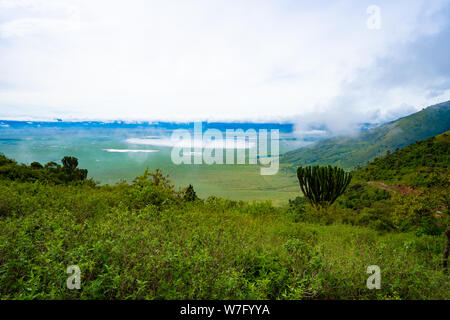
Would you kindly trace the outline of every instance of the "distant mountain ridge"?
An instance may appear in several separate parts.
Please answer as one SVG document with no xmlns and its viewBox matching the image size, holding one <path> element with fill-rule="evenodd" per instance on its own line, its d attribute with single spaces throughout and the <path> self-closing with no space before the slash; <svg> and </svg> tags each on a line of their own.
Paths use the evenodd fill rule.
<svg viewBox="0 0 450 320">
<path fill-rule="evenodd" d="M 415 142 L 421 140 L 443 133 L 450 130 L 450 100 L 436 105 L 430 106 L 420 111 L 410 115 L 371 129 L 361 132 L 358 136 L 354 137 L 343 136 L 326 139 L 319 141 L 309 146 L 288 152 L 281 156 L 281 162 L 286 164 L 295 166 L 314 165 L 336 165 L 345 168 L 352 168 L 364 165 L 369 161 L 379 156 L 385 155 L 388 150 L 394 151 L 398 148 L 402 148 Z"/>
</svg>

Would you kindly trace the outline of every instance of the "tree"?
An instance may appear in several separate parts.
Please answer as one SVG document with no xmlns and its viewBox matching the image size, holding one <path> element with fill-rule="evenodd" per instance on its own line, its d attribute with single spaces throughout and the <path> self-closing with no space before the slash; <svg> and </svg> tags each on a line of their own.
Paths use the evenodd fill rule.
<svg viewBox="0 0 450 320">
<path fill-rule="evenodd" d="M 160 169 L 158 167 L 154 172 L 150 172 L 148 167 L 147 167 L 143 175 L 136 177 L 133 181 L 134 184 L 143 187 L 147 185 L 150 185 L 162 188 L 163 189 L 168 189 L 173 190 L 174 186 L 170 184 L 169 175 L 164 175 Z"/>
<path fill-rule="evenodd" d="M 69 172 L 71 174 L 74 172 L 78 165 L 78 160 L 76 157 L 64 156 L 61 161 L 63 165 L 63 168 Z"/>
<path fill-rule="evenodd" d="M 53 162 L 50 162 L 46 163 L 44 167 L 48 170 L 58 170 L 60 169 L 60 165 L 55 162 L 51 161 Z"/>
<path fill-rule="evenodd" d="M 0 166 L 8 165 L 8 164 L 12 165 L 17 164 L 14 160 L 8 158 L 4 155 L 1 152 L 0 154 Z"/>
<path fill-rule="evenodd" d="M 76 172 L 75 170 L 76 175 L 74 176 L 76 176 L 75 180 L 85 180 L 87 179 L 88 171 L 87 169 L 76 169 Z"/>
<path fill-rule="evenodd" d="M 315 166 L 313 167 L 309 166 L 307 167 L 298 167 L 297 172 L 300 188 L 304 195 L 309 201 L 313 205 L 317 207 L 327 207 L 334 203 L 337 198 L 342 195 L 352 179 L 352 173 L 346 173 L 342 168 L 328 166 L 324 167 Z"/>
<path fill-rule="evenodd" d="M 198 198 L 194 189 L 192 185 L 190 183 L 186 190 L 184 194 L 184 200 L 189 201 L 194 201 L 198 199 Z"/>
<path fill-rule="evenodd" d="M 38 162 L 32 162 L 30 165 L 31 168 L 36 169 L 43 169 L 43 166 Z"/>
</svg>

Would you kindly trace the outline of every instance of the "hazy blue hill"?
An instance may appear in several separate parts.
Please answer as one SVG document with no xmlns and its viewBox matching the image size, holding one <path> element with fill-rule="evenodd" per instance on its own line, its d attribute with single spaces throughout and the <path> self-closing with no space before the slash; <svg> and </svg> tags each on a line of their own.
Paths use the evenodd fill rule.
<svg viewBox="0 0 450 320">
<path fill-rule="evenodd" d="M 388 150 L 392 151 L 406 146 L 417 141 L 426 139 L 432 136 L 437 135 L 450 130 L 450 101 L 441 103 L 426 108 L 421 111 L 386 124 L 365 131 L 354 137 L 347 137 L 343 136 L 322 140 L 309 146 L 288 152 L 282 156 L 281 162 L 297 166 L 310 165 L 326 165 L 331 164 L 346 168 L 350 168 L 360 165 L 364 165 L 369 161 L 378 156 L 384 155 Z"/>
</svg>

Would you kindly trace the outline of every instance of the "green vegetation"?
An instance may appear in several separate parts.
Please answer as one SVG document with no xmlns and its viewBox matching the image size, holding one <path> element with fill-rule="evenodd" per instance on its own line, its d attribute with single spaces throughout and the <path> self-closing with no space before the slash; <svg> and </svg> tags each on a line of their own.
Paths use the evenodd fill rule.
<svg viewBox="0 0 450 320">
<path fill-rule="evenodd" d="M 291 167 L 293 172 L 293 167 L 308 165 L 336 165 L 343 168 L 352 168 L 364 165 L 369 161 L 377 157 L 383 156 L 387 150 L 395 150 L 398 148 L 402 148 L 410 144 L 450 130 L 450 100 L 443 103 L 429 107 L 421 111 L 408 116 L 375 128 L 367 130 L 355 137 L 338 137 L 322 140 L 307 147 L 288 152 L 282 156 L 281 161 L 286 166 Z"/>
<path fill-rule="evenodd" d="M 190 184 L 187 188 L 184 195 L 184 200 L 189 201 L 194 201 L 198 200 L 198 198 L 194 189 L 192 185 Z"/>
<path fill-rule="evenodd" d="M 336 200 L 345 190 L 349 184 L 352 177 L 351 173 L 347 173 L 342 169 L 335 167 L 327 166 L 329 167 L 321 167 L 317 166 L 313 167 L 309 167 L 301 168 L 300 166 L 297 170 L 297 175 L 301 190 L 305 196 L 310 202 L 313 205 L 327 208 L 336 201 Z"/>
<path fill-rule="evenodd" d="M 298 217 L 299 209 L 294 210 L 273 207 L 269 202 L 255 203 L 238 202 L 211 197 L 204 201 L 189 202 L 171 188 L 166 180 L 160 175 L 158 184 L 151 176 L 141 176 L 131 185 L 95 187 L 84 185 L 77 186 L 8 181 L 3 181 L 0 187 L 1 219 L 0 229 L 0 294 L 2 299 L 186 299 L 448 299 L 450 290 L 449 278 L 442 273 L 440 262 L 443 245 L 442 237 L 409 233 L 378 233 L 374 229 L 341 224 L 330 220 L 338 211 L 330 210 L 328 217 L 306 205 L 303 217 Z M 365 286 L 367 265 L 379 265 L 383 273 L 382 290 L 368 290 Z M 67 265 L 79 265 L 82 272 L 82 290 L 68 290 L 65 286 Z"/>
<path fill-rule="evenodd" d="M 166 176 L 158 169 L 153 172 L 147 170 L 130 184 L 99 185 L 89 180 L 79 179 L 76 159 L 68 157 L 62 161 L 63 165 L 33 163 L 29 166 L 19 165 L 4 156 L 0 160 L 0 299 L 450 299 L 450 279 L 443 271 L 449 250 L 444 231 L 448 226 L 449 186 L 448 172 L 449 136 L 447 132 L 376 159 L 352 173 L 352 180 L 343 194 L 328 208 L 315 207 L 302 197 L 298 197 L 281 206 L 273 206 L 270 201 L 256 202 L 233 201 L 212 196 L 205 199 L 199 199 L 193 186 L 177 191 Z M 371 265 L 379 265 L 382 273 L 381 290 L 370 290 L 366 288 L 367 268 Z M 81 290 L 68 290 L 66 269 L 70 265 L 78 265 L 81 270 Z M 340 171 L 342 179 L 348 175 Z"/>
<path fill-rule="evenodd" d="M 388 151 L 385 157 L 380 158 L 376 158 L 363 168 L 357 171 L 357 176 L 367 181 L 372 180 L 382 180 L 386 182 L 416 187 L 450 187 L 448 167 L 450 163 L 450 130 L 440 135 L 417 142 L 400 150 L 398 149 L 392 153 Z"/>
<path fill-rule="evenodd" d="M 89 169 L 88 177 L 103 184 L 113 185 L 118 182 L 124 180 L 132 182 L 135 177 L 142 174 L 147 166 L 153 169 L 159 168 L 166 174 L 170 175 L 171 181 L 178 190 L 192 184 L 198 196 L 204 199 L 212 195 L 229 199 L 250 201 L 255 200 L 272 200 L 275 205 L 281 205 L 298 194 L 298 186 L 294 172 L 279 171 L 276 175 L 262 176 L 258 165 L 243 164 L 239 165 L 214 164 L 188 165 L 177 165 L 171 162 L 172 147 L 139 146 L 130 144 L 125 140 L 131 137 L 146 137 L 152 135 L 170 138 L 170 132 L 160 126 L 149 126 L 134 130 L 119 126 L 113 129 L 101 129 L 91 123 L 86 122 L 73 128 L 69 122 L 53 126 L 43 123 L 41 127 L 37 127 L 37 123 L 24 125 L 24 129 L 0 127 L 0 152 L 20 163 L 25 163 L 29 165 L 31 161 L 38 161 L 43 164 L 53 161 L 61 164 L 60 159 L 67 155 L 77 157 L 79 161 L 79 168 Z M 106 152 L 110 149 L 156 149 L 160 152 L 145 153 L 137 152 Z M 283 134 L 280 140 L 280 151 L 286 150 L 287 144 Z"/>
<path fill-rule="evenodd" d="M 13 160 L 8 158 L 1 154 L 0 155 L 0 179 L 8 179 L 23 182 L 37 182 L 37 181 L 57 184 L 74 183 L 78 183 L 85 182 L 88 172 L 86 169 L 78 169 L 78 159 L 73 157 L 64 157 L 61 161 L 63 166 L 60 165 L 54 162 L 49 162 L 43 166 L 38 162 L 33 162 L 28 166 L 24 164 L 18 164 Z M 92 180 L 88 180 L 88 183 L 95 184 Z"/>
<path fill-rule="evenodd" d="M 351 209 L 351 214 L 347 216 L 349 222 L 353 224 L 372 226 L 378 230 L 413 231 L 420 233 L 441 235 L 446 225 L 445 219 L 448 219 L 449 195 L 450 182 L 448 173 L 450 134 L 446 132 L 440 135 L 413 144 L 395 152 L 387 152 L 386 156 L 375 159 L 366 166 L 353 172 L 353 180 L 346 192 L 342 197 L 337 200 L 338 206 L 343 209 Z M 358 213 L 354 217 L 352 213 Z"/>
</svg>

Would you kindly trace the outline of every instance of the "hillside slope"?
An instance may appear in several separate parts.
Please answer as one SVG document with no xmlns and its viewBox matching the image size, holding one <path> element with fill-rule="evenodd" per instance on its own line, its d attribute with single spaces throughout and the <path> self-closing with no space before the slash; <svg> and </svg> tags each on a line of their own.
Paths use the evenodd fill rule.
<svg viewBox="0 0 450 320">
<path fill-rule="evenodd" d="M 370 226 L 379 230 L 416 231 L 417 234 L 442 235 L 449 222 L 448 217 L 450 181 L 448 168 L 450 157 L 450 130 L 442 134 L 412 144 L 393 153 L 388 152 L 385 156 L 376 158 L 365 166 L 354 171 L 352 182 L 342 197 L 337 200 L 338 206 L 344 209 L 351 209 L 356 215 L 356 219 L 352 223 Z"/>
<path fill-rule="evenodd" d="M 363 168 L 355 172 L 355 177 L 363 179 L 367 181 L 371 180 L 382 181 L 414 187 L 449 187 L 448 166 L 450 162 L 450 130 L 440 135 L 429 138 L 425 140 L 414 143 L 402 149 L 397 150 L 393 153 L 389 153 L 385 156 L 380 158 L 376 158 Z"/>
<path fill-rule="evenodd" d="M 288 152 L 281 157 L 281 162 L 290 165 L 298 166 L 309 165 L 336 165 L 345 168 L 351 168 L 361 165 L 365 165 L 368 161 L 385 154 L 388 150 L 393 151 L 398 148 L 402 148 L 410 144 L 450 130 L 450 101 L 442 103 L 425 108 L 421 111 L 386 124 L 363 132 L 356 137 L 336 137 L 320 141 L 310 146 Z"/>
</svg>

